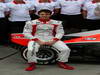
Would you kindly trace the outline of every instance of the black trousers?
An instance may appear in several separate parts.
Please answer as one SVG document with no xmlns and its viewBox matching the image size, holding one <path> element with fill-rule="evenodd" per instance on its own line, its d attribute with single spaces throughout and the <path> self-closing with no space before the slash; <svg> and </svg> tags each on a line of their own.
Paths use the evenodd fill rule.
<svg viewBox="0 0 100 75">
<path fill-rule="evenodd" d="M 10 23 L 9 29 L 10 33 L 22 33 L 23 31 L 23 29 L 25 25 L 25 21 L 21 21 L 11 22 L 10 20 L 9 25 Z"/>
<path fill-rule="evenodd" d="M 8 29 L 8 24 L 9 26 L 8 21 L 6 18 L 0 18 L 0 44 L 6 44 L 8 41 L 8 34 L 9 36 L 8 32 L 9 34 Z"/>
<path fill-rule="evenodd" d="M 54 14 L 49 18 L 56 20 L 60 20 L 60 14 Z"/>
<path fill-rule="evenodd" d="M 84 28 L 89 30 L 93 30 L 100 29 L 100 18 L 99 20 L 95 20 L 85 19 Z"/>
<path fill-rule="evenodd" d="M 65 15 L 61 14 L 60 16 L 60 20 L 63 21 L 63 26 L 66 34 L 73 33 L 80 32 L 84 24 L 84 20 L 82 14 L 74 15 Z"/>
</svg>

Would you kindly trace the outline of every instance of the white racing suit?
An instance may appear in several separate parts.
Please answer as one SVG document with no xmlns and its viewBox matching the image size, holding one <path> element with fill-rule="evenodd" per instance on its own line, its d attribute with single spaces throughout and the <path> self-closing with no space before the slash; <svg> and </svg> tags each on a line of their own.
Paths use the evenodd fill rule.
<svg viewBox="0 0 100 75">
<path fill-rule="evenodd" d="M 45 22 L 38 19 L 34 20 L 26 22 L 26 25 L 25 25 L 23 33 L 25 36 L 26 37 L 29 39 L 34 39 L 32 40 L 28 43 L 28 51 L 27 53 L 28 63 L 35 62 L 37 62 L 37 58 L 36 55 L 35 55 L 38 50 L 38 49 L 40 46 L 39 44 L 35 42 L 35 41 L 39 39 L 43 41 L 47 41 L 46 42 L 50 40 L 58 40 L 57 42 L 52 45 L 54 47 L 60 51 L 60 53 L 58 55 L 58 61 L 63 62 L 68 62 L 68 59 L 70 52 L 69 46 L 68 48 L 67 45 L 63 42 L 60 40 L 64 34 L 64 29 L 63 31 L 62 23 L 61 21 L 51 20 Z M 34 51 L 34 55 L 33 53 Z"/>
</svg>

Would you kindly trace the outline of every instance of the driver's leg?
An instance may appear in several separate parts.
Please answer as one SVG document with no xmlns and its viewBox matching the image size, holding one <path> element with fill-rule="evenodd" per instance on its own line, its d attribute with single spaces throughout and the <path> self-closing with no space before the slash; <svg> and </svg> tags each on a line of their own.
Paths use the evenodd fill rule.
<svg viewBox="0 0 100 75">
<path fill-rule="evenodd" d="M 28 66 L 25 70 L 27 71 L 31 71 L 35 69 L 36 68 L 35 63 L 37 63 L 36 53 L 38 50 L 40 46 L 39 44 L 33 41 L 30 41 L 28 44 L 28 49 L 27 56 L 29 67 Z"/>
<path fill-rule="evenodd" d="M 63 68 L 64 69 L 73 70 L 74 68 L 64 63 L 69 61 L 68 60 L 70 54 L 70 50 L 68 46 L 63 42 L 61 41 L 57 41 L 54 45 L 53 43 L 53 47 L 54 47 L 60 51 L 60 53 L 58 55 L 58 60 L 57 58 L 59 67 Z"/>
<path fill-rule="evenodd" d="M 54 47 L 60 51 L 59 55 L 58 53 L 59 57 L 58 55 L 58 61 L 64 62 L 68 62 L 68 58 L 70 54 L 70 49 L 66 44 L 61 41 L 57 41 L 54 45 L 53 43 L 53 47 Z"/>
</svg>

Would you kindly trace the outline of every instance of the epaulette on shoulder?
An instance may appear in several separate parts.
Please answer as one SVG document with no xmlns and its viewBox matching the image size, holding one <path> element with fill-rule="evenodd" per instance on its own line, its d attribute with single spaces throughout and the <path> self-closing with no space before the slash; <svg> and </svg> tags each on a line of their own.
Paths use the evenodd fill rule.
<svg viewBox="0 0 100 75">
<path fill-rule="evenodd" d="M 31 20 L 31 22 L 36 22 L 37 20 L 36 18 L 35 20 Z"/>
<path fill-rule="evenodd" d="M 31 21 L 28 21 L 25 23 L 30 24 L 31 24 Z"/>
</svg>

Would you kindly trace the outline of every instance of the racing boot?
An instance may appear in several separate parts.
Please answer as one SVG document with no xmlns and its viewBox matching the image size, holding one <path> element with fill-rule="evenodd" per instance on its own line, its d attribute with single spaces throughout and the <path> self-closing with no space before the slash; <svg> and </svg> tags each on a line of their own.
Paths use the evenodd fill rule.
<svg viewBox="0 0 100 75">
<path fill-rule="evenodd" d="M 65 69 L 70 70 L 74 70 L 74 67 L 70 66 L 69 65 L 64 63 L 65 62 L 59 62 L 57 63 L 59 67 Z"/>
<path fill-rule="evenodd" d="M 28 63 L 29 65 L 30 66 L 26 68 L 25 71 L 31 71 L 35 69 L 36 69 L 36 63 L 32 62 L 33 63 Z"/>
</svg>

